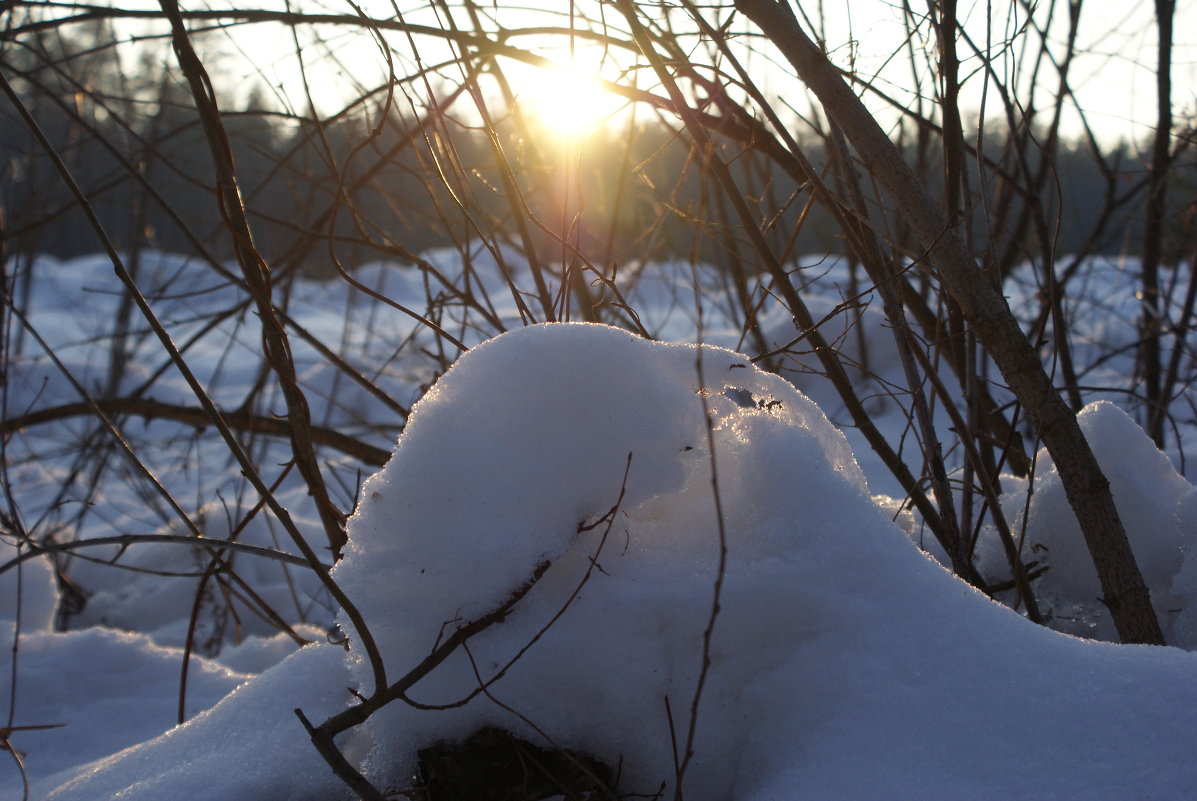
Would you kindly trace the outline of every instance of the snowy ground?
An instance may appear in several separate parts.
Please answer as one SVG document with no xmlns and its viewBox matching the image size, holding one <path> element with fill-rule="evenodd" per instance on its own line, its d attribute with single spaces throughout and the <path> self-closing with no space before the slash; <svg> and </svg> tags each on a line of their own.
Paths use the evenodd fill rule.
<svg viewBox="0 0 1197 801">
<path fill-rule="evenodd" d="M 1197 656 L 1185 649 L 1115 645 L 1079 639 L 1034 625 L 953 578 L 892 520 L 892 481 L 843 422 L 836 400 L 816 376 L 788 371 L 792 384 L 719 347 L 653 343 L 605 326 L 563 325 L 519 329 L 488 342 L 484 328 L 456 329 L 472 348 L 425 393 L 440 365 L 411 319 L 339 284 L 294 283 L 287 310 L 309 331 L 337 348 L 403 407 L 398 410 L 332 373 L 318 353 L 298 343 L 295 354 L 318 421 L 388 450 L 417 397 L 393 458 L 361 487 L 362 463 L 328 449 L 341 505 L 361 493 L 346 555 L 332 574 L 361 610 L 394 682 L 460 622 L 483 616 L 550 564 L 506 620 L 482 633 L 410 690 L 422 705 L 451 705 L 500 672 L 503 676 L 459 709 L 428 711 L 394 702 L 338 743 L 381 788 L 404 788 L 418 747 L 494 725 L 619 763 L 630 792 L 674 791 L 674 755 L 666 699 L 682 740 L 696 707 L 694 757 L 682 781 L 686 799 L 1180 799 L 1197 789 Z M 348 795 L 314 750 L 293 709 L 319 723 L 374 686 L 360 637 L 308 572 L 247 553 L 236 556 L 237 573 L 295 630 L 293 639 L 252 615 L 237 594 L 196 591 L 209 554 L 168 543 L 94 546 L 70 563 L 72 576 L 90 597 L 65 631 L 54 631 L 59 595 L 46 557 L 22 561 L 6 537 L 0 547 L 0 624 L 9 713 L 13 734 L 37 799 L 336 799 Z M 1197 494 L 1182 472 L 1183 449 L 1160 454 L 1124 410 L 1107 401 L 1089 405 L 1080 420 L 1109 478 L 1170 642 L 1197 650 Z M 78 456 L 96 426 L 86 417 L 27 427 L 6 443 L 8 478 L 28 526 L 83 537 L 185 532 L 144 479 L 122 466 L 81 479 Z M 128 394 L 153 377 L 164 360 L 147 336 L 130 337 L 128 364 L 112 378 L 108 337 L 119 301 L 101 259 L 38 263 L 29 319 L 77 379 L 92 391 L 113 379 Z M 118 421 L 148 467 L 212 537 L 283 549 L 284 537 L 272 517 L 248 514 L 255 501 L 219 443 L 171 420 L 130 417 Z M 186 357 L 219 402 L 238 405 L 258 376 L 253 316 L 232 316 L 206 331 L 209 312 L 238 300 L 231 286 L 174 258 L 152 255 L 141 278 L 180 346 L 196 335 Z M 1058 629 L 1109 639 L 1112 629 L 1050 458 L 1042 454 L 1029 506 L 1021 483 L 1006 479 L 1008 514 L 1052 568 L 1037 585 Z M 1135 312 L 1129 272 L 1114 261 L 1094 269 L 1091 289 L 1072 311 L 1085 382 L 1114 389 L 1124 386 Z M 648 265 L 631 299 L 651 334 L 681 344 L 695 336 L 689 266 Z M 29 334 L 8 370 L 7 416 L 79 400 Z M 423 279 L 377 264 L 359 275 L 393 299 L 424 309 Z M 744 348 L 737 329 L 720 322 L 718 286 L 705 292 L 704 342 Z M 307 531 L 319 526 L 300 485 L 287 475 L 279 491 Z M 887 329 L 871 309 L 861 330 L 875 364 L 886 365 Z M 147 394 L 168 404 L 195 404 L 169 368 Z M 12 759 L 0 765 L 0 800 L 22 798 L 22 782 Z M 286 461 L 286 441 L 257 440 L 261 465 Z M 700 701 L 695 702 L 715 589 L 720 592 Z M 1000 572 L 998 545 L 983 536 L 980 556 Z M 765 311 L 781 343 L 789 339 L 785 314 Z M 878 418 L 900 428 L 900 410 L 877 400 Z M 348 634 L 349 650 L 324 640 L 334 621 Z M 810 299 L 816 316 L 839 301 L 830 295 Z M 182 657 L 192 618 L 197 654 Z M 431 254 L 451 277 L 452 254 Z M 861 348 L 853 328 L 841 346 Z M 187 664 L 181 726 L 180 677 Z"/>
</svg>

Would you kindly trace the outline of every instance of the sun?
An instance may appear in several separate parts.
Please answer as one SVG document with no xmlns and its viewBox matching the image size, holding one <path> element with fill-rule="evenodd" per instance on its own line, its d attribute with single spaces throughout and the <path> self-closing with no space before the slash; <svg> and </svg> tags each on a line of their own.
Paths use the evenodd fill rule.
<svg viewBox="0 0 1197 801">
<path fill-rule="evenodd" d="M 518 98 L 521 107 L 546 134 L 553 138 L 569 141 L 579 140 L 601 129 L 620 106 L 622 99 L 604 90 L 603 85 L 595 76 L 578 69 L 564 66 L 541 68 L 530 74 L 520 90 Z"/>
</svg>

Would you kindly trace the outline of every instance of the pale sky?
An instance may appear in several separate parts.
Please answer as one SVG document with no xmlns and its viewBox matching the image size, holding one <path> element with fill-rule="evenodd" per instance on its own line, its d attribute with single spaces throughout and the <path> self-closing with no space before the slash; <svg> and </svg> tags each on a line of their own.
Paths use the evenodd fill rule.
<svg viewBox="0 0 1197 801">
<path fill-rule="evenodd" d="M 1110 143 L 1119 139 L 1145 140 L 1153 129 L 1156 113 L 1154 68 L 1156 35 L 1153 3 L 1089 0 L 1083 4 L 1077 54 L 1071 69 L 1071 85 L 1097 134 Z M 934 58 L 934 41 L 925 22 L 909 42 L 900 6 L 886 0 L 824 0 L 801 4 L 808 16 L 826 19 L 826 45 L 840 67 L 852 65 L 860 76 L 876 76 L 878 86 L 895 99 L 913 104 L 915 85 L 909 58 Z M 322 112 L 331 112 L 360 85 L 376 86 L 385 63 L 375 42 L 356 29 L 326 29 L 327 46 L 304 43 L 309 82 Z M 1005 0 L 960 4 L 960 21 L 976 46 L 994 54 L 995 69 L 1013 86 L 1020 103 L 1027 101 L 1033 37 L 1010 37 L 1026 20 L 1020 7 Z M 592 107 L 606 114 L 620 103 L 596 100 L 582 80 L 571 93 L 569 82 L 504 59 L 504 65 L 525 98 L 557 125 L 585 120 L 584 109 Z M 232 39 L 302 112 L 304 102 L 292 43 L 279 25 L 234 28 Z M 1197 3 L 1180 3 L 1176 15 L 1172 71 L 1174 112 L 1178 118 L 1197 115 Z M 533 0 L 520 6 L 481 4 L 506 28 L 568 25 L 568 3 Z M 757 53 L 746 59 L 764 87 L 794 105 L 802 104 L 806 95 L 787 65 L 771 65 L 767 54 Z M 982 101 L 980 63 L 962 42 L 958 48 L 966 81 L 962 103 L 966 118 L 975 122 Z M 564 38 L 513 36 L 510 43 L 567 63 L 570 51 Z M 415 68 L 411 43 L 400 33 L 389 34 L 398 75 L 410 74 Z M 413 40 L 425 67 L 448 55 L 443 39 L 417 35 Z M 1062 54 L 1069 6 L 1065 0 L 1056 0 L 1051 36 L 1056 58 Z M 1038 104 L 1041 108 L 1054 96 L 1058 73 L 1049 61 L 1040 67 Z M 400 5 L 406 22 L 436 25 L 442 22 L 428 5 Z M 579 41 L 575 55 L 579 69 L 590 70 L 603 58 L 603 51 Z M 611 51 L 603 77 L 626 81 L 618 66 L 631 63 L 628 54 Z M 598 19 L 599 7 L 590 0 L 576 0 L 580 28 L 585 16 Z M 364 7 L 381 17 L 395 18 L 390 0 L 375 0 Z M 313 13 L 347 13 L 348 6 L 336 1 L 307 6 Z M 611 30 L 622 37 L 619 14 L 609 6 L 602 11 Z M 996 119 L 1001 113 L 990 83 L 986 119 Z M 1043 25 L 1053 0 L 1040 0 L 1034 14 Z M 449 67 L 436 87 L 460 81 L 460 71 Z M 1064 117 L 1065 133 L 1080 132 L 1074 111 Z M 231 65 L 248 81 L 261 79 L 243 65 Z M 463 29 L 470 21 L 462 11 L 456 20 Z M 650 86 L 645 70 L 640 70 L 642 88 Z M 924 68 L 922 93 L 930 91 Z M 750 30 L 744 20 L 732 30 Z M 534 10 L 536 4 L 555 11 Z M 987 27 L 986 10 L 993 14 Z"/>
</svg>

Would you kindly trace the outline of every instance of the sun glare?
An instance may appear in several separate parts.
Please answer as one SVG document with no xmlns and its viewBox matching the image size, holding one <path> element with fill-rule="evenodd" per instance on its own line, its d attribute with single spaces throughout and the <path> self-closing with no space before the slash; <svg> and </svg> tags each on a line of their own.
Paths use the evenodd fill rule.
<svg viewBox="0 0 1197 801">
<path fill-rule="evenodd" d="M 601 128 L 620 105 L 620 99 L 604 90 L 597 79 L 579 70 L 563 67 L 540 69 L 529 76 L 520 91 L 519 99 L 523 108 L 548 135 L 565 140 L 581 139 Z"/>
</svg>

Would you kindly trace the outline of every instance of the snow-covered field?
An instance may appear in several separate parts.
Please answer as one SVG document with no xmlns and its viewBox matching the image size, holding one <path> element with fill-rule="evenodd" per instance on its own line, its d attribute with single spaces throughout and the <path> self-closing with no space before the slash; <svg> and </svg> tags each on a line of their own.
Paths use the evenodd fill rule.
<svg viewBox="0 0 1197 801">
<path fill-rule="evenodd" d="M 682 788 L 686 799 L 1182 799 L 1197 793 L 1197 651 L 1197 493 L 1183 473 L 1194 417 L 1188 395 L 1175 404 L 1175 445 L 1162 455 L 1124 410 L 1135 330 L 1134 265 L 1096 262 L 1070 312 L 1078 369 L 1091 390 L 1080 422 L 1106 472 L 1172 648 L 1088 641 L 1035 625 L 956 579 L 926 552 L 909 513 L 895 515 L 897 487 L 856 434 L 824 379 L 788 361 L 781 377 L 753 366 L 716 276 L 703 272 L 701 349 L 689 265 L 644 265 L 627 298 L 658 343 L 601 325 L 516 326 L 504 336 L 450 309 L 439 323 L 472 348 L 456 362 L 410 317 L 338 282 L 292 281 L 284 306 L 298 324 L 385 390 L 391 404 L 349 380 L 293 332 L 294 356 L 317 423 L 393 453 L 385 467 L 329 446 L 321 449 L 335 502 L 350 509 L 348 549 L 331 574 L 360 610 L 394 683 L 461 624 L 488 614 L 536 576 L 520 603 L 408 691 L 416 705 L 395 701 L 337 743 L 380 789 L 409 787 L 417 750 L 492 725 L 618 764 L 627 793 L 675 792 L 677 750 L 694 734 Z M 89 415 L 72 414 L 7 432 L 5 489 L 25 528 L 48 542 L 116 540 L 72 549 L 67 571 L 85 605 L 71 607 L 46 555 L 28 559 L 7 532 L 0 542 L 3 717 L 36 799 L 336 799 L 350 796 L 314 749 L 294 710 L 317 724 L 371 691 L 376 678 L 355 628 L 309 570 L 248 551 L 224 554 L 230 571 L 212 577 L 213 551 L 136 536 L 192 534 L 171 509 L 168 493 L 206 537 L 292 553 L 279 521 L 264 512 L 219 438 L 169 414 L 117 413 L 111 415 L 147 471 L 115 457 L 100 471 L 93 454 L 113 441 Z M 152 398 L 175 409 L 198 404 L 136 316 L 119 369 L 109 359 L 122 298 L 104 259 L 35 263 L 25 330 L 6 369 L 5 418 L 80 401 L 49 350 L 89 393 Z M 207 269 L 164 254 L 146 254 L 138 280 L 200 381 L 224 408 L 285 409 L 261 371 L 256 321 L 235 288 Z M 1049 456 L 1040 454 L 1029 503 L 1024 479 L 1003 479 L 1005 513 L 1048 569 L 1035 584 L 1056 629 L 1113 640 L 1095 576 Z M 858 329 L 834 319 L 823 333 L 872 369 L 861 390 L 902 383 L 882 315 L 869 308 Z M 314 505 L 290 470 L 286 438 L 246 435 L 245 442 L 312 543 L 322 536 Z M 398 303 L 427 312 L 427 277 L 379 263 L 362 268 L 357 278 Z M 809 298 L 816 319 L 837 305 L 838 263 L 810 259 L 824 293 Z M 519 319 L 481 250 L 469 280 L 493 281 L 493 318 Z M 877 395 L 870 410 L 895 441 L 906 420 L 899 402 Z M 25 791 L 16 759 L 0 761 L 0 799 L 21 799 Z M 764 305 L 765 332 L 776 345 L 795 338 L 787 313 Z M 1005 563 L 993 532 L 981 531 L 979 564 L 998 579 Z M 1016 311 L 1034 316 L 1034 286 L 1006 288 Z M 454 253 L 428 254 L 450 283 L 461 269 Z"/>
</svg>

